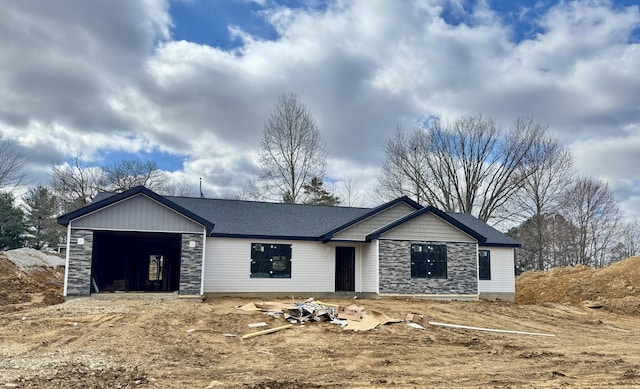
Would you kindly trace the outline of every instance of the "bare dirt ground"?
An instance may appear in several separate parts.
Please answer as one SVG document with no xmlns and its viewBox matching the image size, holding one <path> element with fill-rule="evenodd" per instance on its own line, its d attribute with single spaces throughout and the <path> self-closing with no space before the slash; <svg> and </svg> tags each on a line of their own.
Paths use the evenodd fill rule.
<svg viewBox="0 0 640 389">
<path fill-rule="evenodd" d="M 157 298 L 131 299 L 124 295 L 112 295 L 108 298 L 78 298 L 59 303 L 59 295 L 41 287 L 56 284 L 31 275 L 9 286 L 8 276 L 14 269 L 0 255 L 0 387 L 39 388 L 379 388 L 543 388 L 576 387 L 587 388 L 640 387 L 640 298 L 634 294 L 640 282 L 627 274 L 640 265 L 637 259 L 630 259 L 617 277 L 611 268 L 603 279 L 594 275 L 605 270 L 567 269 L 553 272 L 525 274 L 518 279 L 518 304 L 499 302 L 445 302 L 410 299 L 355 300 L 358 305 L 401 319 L 411 312 L 424 313 L 430 321 L 490 328 L 556 334 L 546 337 L 427 326 L 425 330 L 414 329 L 405 322 L 383 325 L 371 331 L 353 332 L 328 323 L 309 324 L 243 340 L 240 335 L 287 324 L 284 319 L 234 308 L 259 299 L 219 298 L 199 302 Z M 589 271 L 591 284 L 603 282 L 596 296 L 566 297 L 568 279 L 585 276 Z M 247 324 L 265 321 L 268 327 L 250 328 Z M 325 300 L 329 303 L 348 305 L 355 301 Z M 16 287 L 28 292 L 6 292 L 7 287 Z M 610 305 L 606 290 L 615 291 Z M 627 294 L 619 298 L 617 290 L 627 290 Z M 311 296 L 293 297 L 296 302 Z M 548 289 L 543 294 L 535 284 Z"/>
</svg>

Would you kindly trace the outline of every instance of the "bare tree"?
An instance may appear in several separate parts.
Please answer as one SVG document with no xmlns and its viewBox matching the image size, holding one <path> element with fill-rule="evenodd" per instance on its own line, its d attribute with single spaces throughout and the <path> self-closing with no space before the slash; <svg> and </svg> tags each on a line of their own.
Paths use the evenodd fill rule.
<svg viewBox="0 0 640 389">
<path fill-rule="evenodd" d="M 184 180 L 179 182 L 167 182 L 162 184 L 161 188 L 155 191 L 159 194 L 167 196 L 188 197 L 195 197 L 197 192 L 193 185 Z"/>
<path fill-rule="evenodd" d="M 357 177 L 350 176 L 340 179 L 337 184 L 337 189 L 336 191 L 344 205 L 350 207 L 361 207 L 365 205 L 365 194 L 362 189 L 359 181 Z"/>
<path fill-rule="evenodd" d="M 549 228 L 547 224 L 553 222 L 554 218 L 549 217 L 557 212 L 559 201 L 567 186 L 571 184 L 575 176 L 573 168 L 573 158 L 569 150 L 561 144 L 557 138 L 545 134 L 541 139 L 534 143 L 526 160 L 526 168 L 529 172 L 522 181 L 521 190 L 517 191 L 514 200 L 518 209 L 528 221 L 531 237 L 526 241 L 527 249 L 536 254 L 536 268 L 543 271 L 548 264 L 550 249 L 544 246 L 551 244 L 552 240 L 548 233 Z"/>
<path fill-rule="evenodd" d="M 616 261 L 628 258 L 633 256 L 640 255 L 640 223 L 636 222 L 627 223 L 622 227 L 616 243 L 612 250 L 612 261 Z"/>
<path fill-rule="evenodd" d="M 0 188 L 7 188 L 9 187 L 14 188 L 22 184 L 25 176 L 23 170 L 26 161 L 23 155 L 11 144 L 7 141 L 0 141 Z"/>
<path fill-rule="evenodd" d="M 52 190 L 58 199 L 61 207 L 61 212 L 68 212 L 82 207 L 90 203 L 93 198 L 100 192 L 105 190 L 107 182 L 105 173 L 101 168 L 82 165 L 80 161 L 81 153 L 77 153 L 75 157 L 72 159 L 71 164 L 67 163 L 60 165 L 56 165 L 52 166 L 52 175 L 51 186 Z"/>
<path fill-rule="evenodd" d="M 574 226 L 576 230 L 572 238 L 575 251 L 576 262 L 570 265 L 583 264 L 598 267 L 604 266 L 607 262 L 607 256 L 614 243 L 614 239 L 617 235 L 621 224 L 621 213 L 609 185 L 603 182 L 584 177 L 578 179 L 565 193 L 561 205 L 561 214 Z"/>
<path fill-rule="evenodd" d="M 258 153 L 261 172 L 258 185 L 264 197 L 275 197 L 287 202 L 297 203 L 304 202 L 306 198 L 304 187 L 314 176 L 321 179 L 325 178 L 326 156 L 326 146 L 321 136 L 316 123 L 309 111 L 296 94 L 291 93 L 279 95 L 274 109 L 265 123 Z"/>
<path fill-rule="evenodd" d="M 471 213 L 484 221 L 500 218 L 510 201 L 530 172 L 527 168 L 527 159 L 537 140 L 545 134 L 546 128 L 528 118 L 517 118 L 510 129 L 503 129 L 492 119 L 477 115 L 461 117 L 448 124 L 436 120 L 429 129 L 417 129 L 411 136 L 405 137 L 400 130 L 386 146 L 386 158 L 381 184 L 387 191 L 410 195 L 420 202 L 425 202 L 447 211 Z"/>
<path fill-rule="evenodd" d="M 408 137 L 401 128 L 397 127 L 393 137 L 387 143 L 385 147 L 386 158 L 382 168 L 382 173 L 380 177 L 378 190 L 382 198 L 387 200 L 404 195 L 412 197 L 419 203 L 430 200 L 426 192 L 428 183 L 427 178 L 429 166 L 428 162 L 430 142 L 427 132 L 423 129 L 417 129 Z"/>
<path fill-rule="evenodd" d="M 553 267 L 562 266 L 569 266 L 578 263 L 573 238 L 576 234 L 576 228 L 560 214 L 545 214 L 533 216 L 517 227 L 510 229 L 508 234 L 518 240 L 523 245 L 517 251 L 518 271 L 536 270 L 546 270 Z M 541 238 L 545 244 L 538 244 Z"/>
<path fill-rule="evenodd" d="M 144 186 L 149 189 L 155 191 L 161 191 L 166 180 L 166 176 L 159 168 L 156 162 L 152 161 L 143 162 L 138 160 L 124 160 L 112 164 L 103 168 L 106 175 L 107 186 L 111 191 L 118 192 L 123 192 L 138 186 Z"/>
</svg>

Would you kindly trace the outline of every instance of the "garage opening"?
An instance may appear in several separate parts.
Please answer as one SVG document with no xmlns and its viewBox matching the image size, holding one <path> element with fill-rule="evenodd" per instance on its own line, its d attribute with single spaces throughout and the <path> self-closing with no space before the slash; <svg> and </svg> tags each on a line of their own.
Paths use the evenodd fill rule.
<svg viewBox="0 0 640 389">
<path fill-rule="evenodd" d="M 173 292 L 179 289 L 181 246 L 181 234 L 118 232 L 105 232 L 95 231 L 92 260 L 92 276 L 91 289 L 92 293 L 121 291 L 136 292 Z"/>
</svg>

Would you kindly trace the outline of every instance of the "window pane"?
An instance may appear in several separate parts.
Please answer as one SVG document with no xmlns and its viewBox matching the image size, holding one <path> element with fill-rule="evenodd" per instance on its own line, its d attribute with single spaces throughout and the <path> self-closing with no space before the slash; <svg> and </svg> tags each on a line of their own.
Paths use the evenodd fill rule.
<svg viewBox="0 0 640 389">
<path fill-rule="evenodd" d="M 262 244 L 258 243 L 252 243 L 251 246 L 251 259 L 256 260 L 266 260 L 270 258 L 269 250 L 269 246 L 267 245 Z"/>
<path fill-rule="evenodd" d="M 427 260 L 428 256 L 427 249 L 427 245 L 419 244 L 411 244 L 411 278 L 423 278 L 427 277 Z"/>
<path fill-rule="evenodd" d="M 447 263 L 445 262 L 429 262 L 427 277 L 430 278 L 447 278 Z"/>
<path fill-rule="evenodd" d="M 270 271 L 271 265 L 270 261 L 260 260 L 251 260 L 251 278 L 270 278 Z"/>
<path fill-rule="evenodd" d="M 251 243 L 251 278 L 291 278 L 291 245 L 285 244 L 277 244 Z"/>
<path fill-rule="evenodd" d="M 490 257 L 490 250 L 479 250 L 479 279 L 484 280 L 491 280 Z"/>
</svg>

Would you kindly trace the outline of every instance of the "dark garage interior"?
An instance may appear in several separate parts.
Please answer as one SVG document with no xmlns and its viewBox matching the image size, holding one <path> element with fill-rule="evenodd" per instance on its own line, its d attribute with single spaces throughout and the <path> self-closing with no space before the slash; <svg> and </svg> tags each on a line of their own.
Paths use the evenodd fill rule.
<svg viewBox="0 0 640 389">
<path fill-rule="evenodd" d="M 127 291 L 134 292 L 173 292 L 178 290 L 179 286 L 181 247 L 181 234 L 94 231 L 94 236 L 92 260 L 92 276 L 91 293 L 104 292 Z"/>
</svg>

